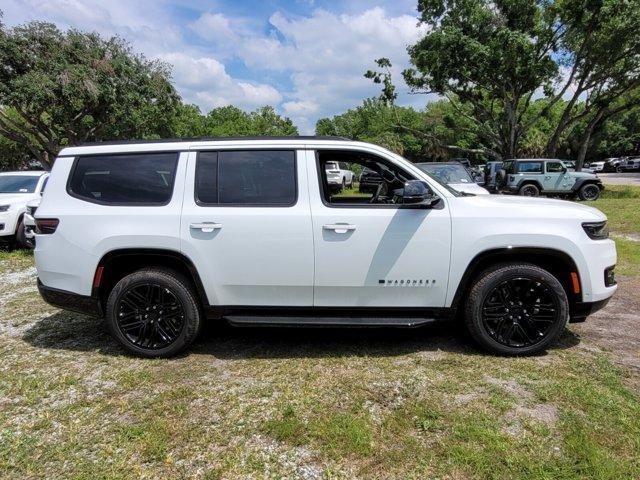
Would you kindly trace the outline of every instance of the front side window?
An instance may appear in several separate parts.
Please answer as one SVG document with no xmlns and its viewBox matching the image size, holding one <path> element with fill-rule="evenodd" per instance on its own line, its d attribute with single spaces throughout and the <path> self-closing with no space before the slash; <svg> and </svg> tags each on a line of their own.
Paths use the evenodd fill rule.
<svg viewBox="0 0 640 480">
<path fill-rule="evenodd" d="M 317 155 L 319 170 L 321 176 L 320 181 L 324 202 L 328 206 L 389 206 L 402 204 L 404 183 L 409 180 L 415 180 L 413 176 L 395 165 L 369 153 L 352 151 L 318 150 Z M 354 179 L 349 186 L 343 182 L 342 172 L 329 167 L 336 164 L 346 170 L 354 172 Z"/>
<path fill-rule="evenodd" d="M 35 190 L 38 183 L 39 177 L 37 176 L 13 175 L 0 175 L 0 194 L 5 193 L 33 193 Z"/>
<path fill-rule="evenodd" d="M 198 203 L 204 205 L 243 205 L 266 206 L 290 206 L 296 203 L 297 193 L 295 151 L 269 150 L 247 150 L 238 151 L 200 152 L 197 157 L 195 187 L 195 196 Z"/>
<path fill-rule="evenodd" d="M 560 173 L 564 171 L 563 163 L 559 162 L 547 162 L 546 167 L 548 173 Z"/>
<path fill-rule="evenodd" d="M 168 203 L 171 199 L 178 158 L 178 153 L 155 153 L 121 154 L 81 156 L 76 161 L 68 187 L 69 193 L 75 197 L 95 203 L 110 205 L 163 205 Z"/>
<path fill-rule="evenodd" d="M 519 162 L 517 167 L 518 169 L 518 173 L 542 173 L 542 162 Z"/>
</svg>

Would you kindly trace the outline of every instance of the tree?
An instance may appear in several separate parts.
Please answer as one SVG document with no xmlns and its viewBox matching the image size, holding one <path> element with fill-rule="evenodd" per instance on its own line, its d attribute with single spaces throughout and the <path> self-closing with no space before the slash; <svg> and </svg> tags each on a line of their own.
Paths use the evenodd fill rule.
<svg viewBox="0 0 640 480">
<path fill-rule="evenodd" d="M 264 106 L 252 112 L 245 112 L 234 106 L 226 106 L 212 109 L 203 120 L 204 135 L 214 137 L 237 136 L 283 136 L 298 135 L 298 130 L 289 118 L 282 117 L 276 113 L 272 106 Z"/>
<path fill-rule="evenodd" d="M 50 23 L 33 22 L 10 29 L 0 24 L 0 134 L 26 148 L 32 157 L 38 160 L 45 166 L 50 166 L 61 147 L 94 140 L 142 138 L 152 138 L 170 135 L 172 118 L 180 99 L 169 80 L 171 74 L 167 65 L 133 53 L 125 40 L 115 37 L 106 40 L 94 33 L 85 33 L 75 30 L 62 32 Z"/>
<path fill-rule="evenodd" d="M 524 139 L 532 139 L 530 129 L 562 105 L 564 109 L 547 138 L 545 152 L 552 156 L 571 128 L 583 118 L 589 118 L 583 133 L 582 145 L 588 145 L 590 137 L 605 118 L 630 108 L 631 104 L 624 100 L 640 81 L 640 38 L 637 34 L 637 20 L 640 16 L 640 2 L 636 0 L 564 0 L 533 2 L 529 0 L 418 0 L 421 21 L 431 27 L 425 37 L 408 49 L 414 67 L 404 72 L 405 80 L 417 92 L 436 92 L 450 99 L 454 107 L 470 105 L 470 112 L 460 108 L 459 113 L 475 123 L 479 137 L 488 154 L 510 158 L 520 155 Z M 534 108 L 534 97 L 543 94 L 547 101 L 545 108 Z"/>
<path fill-rule="evenodd" d="M 638 97 L 632 93 L 640 87 L 640 37 L 637 33 L 637 24 L 640 17 L 640 0 L 561 0 L 550 4 L 547 10 L 548 23 L 563 26 L 557 42 L 557 54 L 568 72 L 568 78 L 559 93 L 565 95 L 570 85 L 573 90 L 554 131 L 547 144 L 546 153 L 550 156 L 555 156 L 562 135 L 579 122 L 585 119 L 577 162 L 581 167 L 592 135 L 607 119 L 632 107 Z M 558 102 L 559 94 L 553 99 Z"/>
</svg>

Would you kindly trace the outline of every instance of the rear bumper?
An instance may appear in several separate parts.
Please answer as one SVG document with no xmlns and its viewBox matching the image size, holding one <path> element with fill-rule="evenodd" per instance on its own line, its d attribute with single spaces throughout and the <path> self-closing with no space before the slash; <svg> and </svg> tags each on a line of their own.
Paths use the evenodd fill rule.
<svg viewBox="0 0 640 480">
<path fill-rule="evenodd" d="M 43 285 L 39 278 L 37 283 L 39 292 L 42 297 L 46 302 L 55 307 L 80 313 L 94 317 L 103 317 L 104 315 L 100 301 L 97 297 L 80 295 L 75 293 L 57 289 Z"/>
</svg>

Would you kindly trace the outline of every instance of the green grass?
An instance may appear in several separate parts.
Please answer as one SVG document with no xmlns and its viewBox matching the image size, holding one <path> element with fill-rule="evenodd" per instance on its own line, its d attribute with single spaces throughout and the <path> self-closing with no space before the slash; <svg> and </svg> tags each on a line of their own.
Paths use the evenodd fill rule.
<svg viewBox="0 0 640 480">
<path fill-rule="evenodd" d="M 630 276 L 640 275 L 640 187 L 608 185 L 599 200 L 587 204 L 597 208 L 607 215 L 612 238 L 616 243 L 619 260 L 617 270 L 618 274 Z"/>
<path fill-rule="evenodd" d="M 123 355 L 98 320 L 56 310 L 40 301 L 31 277 L 3 284 L 1 275 L 33 266 L 31 252 L 0 252 L 0 478 L 336 478 L 593 479 L 640 478 L 640 403 L 637 374 L 614 365 L 615 352 L 605 353 L 585 339 L 566 333 L 559 345 L 544 355 L 526 358 L 507 358 L 483 355 L 451 334 L 450 330 L 354 331 L 229 330 L 212 328 L 188 355 L 170 360 L 144 360 Z M 595 205 L 609 216 L 613 233 L 639 233 L 633 210 L 639 212 L 640 189 L 610 187 Z M 638 242 L 615 237 L 623 275 L 640 274 Z"/>
</svg>

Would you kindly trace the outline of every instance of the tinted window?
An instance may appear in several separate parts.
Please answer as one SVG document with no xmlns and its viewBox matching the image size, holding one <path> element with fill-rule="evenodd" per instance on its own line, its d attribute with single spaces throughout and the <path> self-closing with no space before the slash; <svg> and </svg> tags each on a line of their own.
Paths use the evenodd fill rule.
<svg viewBox="0 0 640 480">
<path fill-rule="evenodd" d="M 74 195 L 96 203 L 119 205 L 159 205 L 168 203 L 171 198 L 178 155 L 177 153 L 151 153 L 147 154 L 102 155 L 78 157 L 69 186 L 69 191 Z"/>
<path fill-rule="evenodd" d="M 295 151 L 267 151 L 250 150 L 244 151 L 199 152 L 196 170 L 196 199 L 203 204 L 253 205 L 293 205 L 296 200 Z"/>
<path fill-rule="evenodd" d="M 0 193 L 32 193 L 34 192 L 40 177 L 36 176 L 10 175 L 0 175 Z"/>
<path fill-rule="evenodd" d="M 518 165 L 518 173 L 542 173 L 542 162 L 519 162 Z"/>
</svg>

